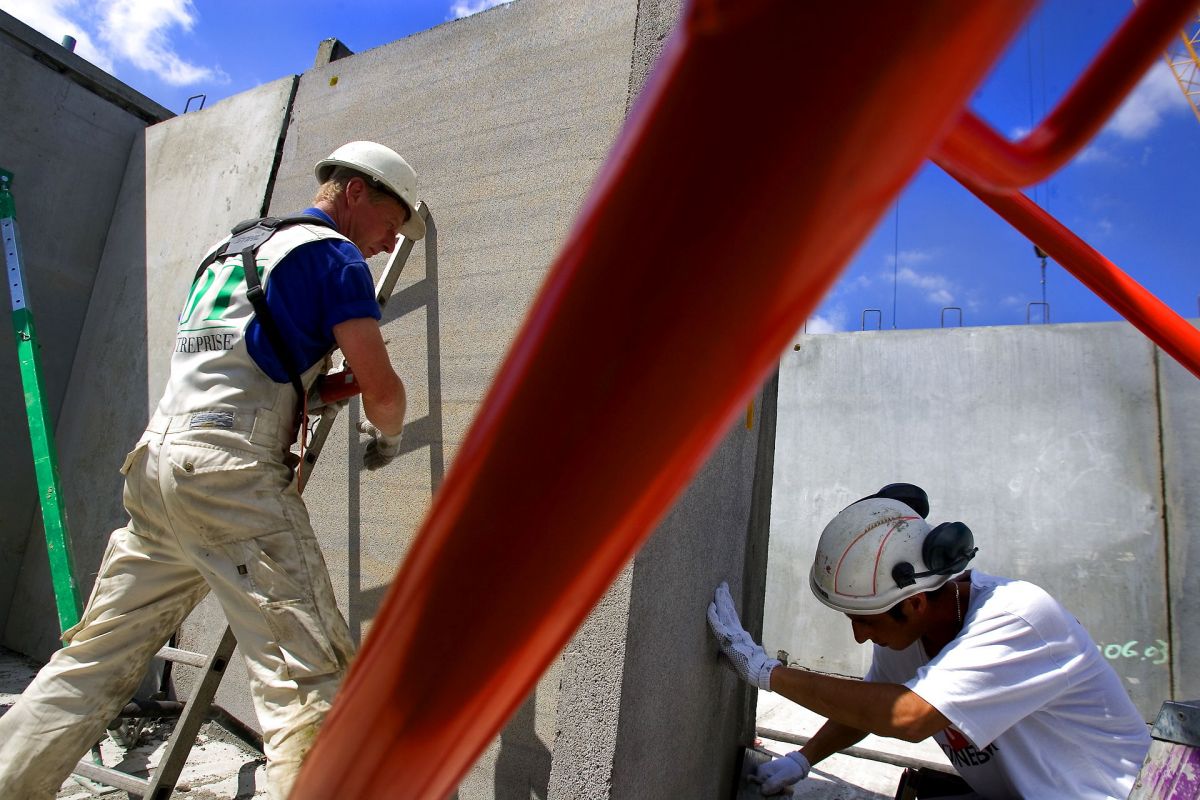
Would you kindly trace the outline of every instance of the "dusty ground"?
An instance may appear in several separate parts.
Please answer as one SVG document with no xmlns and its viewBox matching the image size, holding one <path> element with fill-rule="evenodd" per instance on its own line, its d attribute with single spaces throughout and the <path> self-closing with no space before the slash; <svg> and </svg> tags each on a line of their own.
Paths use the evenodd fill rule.
<svg viewBox="0 0 1200 800">
<path fill-rule="evenodd" d="M 190 754 L 174 796 L 183 800 L 247 800 L 266 797 L 262 755 L 251 751 L 211 722 L 203 728 Z M 127 749 L 106 738 L 101 745 L 101 758 L 104 765 L 145 778 L 158 762 L 170 732 L 169 723 L 143 733 L 138 746 Z M 6 711 L 33 677 L 40 664 L 0 647 L 0 713 Z M 113 800 L 126 800 L 128 793 L 70 777 L 62 786 L 57 796 L 58 800 L 85 800 L 96 796 Z"/>
<path fill-rule="evenodd" d="M 203 730 L 190 754 L 174 796 L 182 800 L 247 800 L 266 797 L 263 758 L 210 722 Z M 902 768 L 868 759 L 836 755 L 816 766 L 809 778 L 797 785 L 793 797 L 806 800 L 892 800 Z M 101 746 L 102 764 L 143 777 L 157 764 L 170 732 L 169 723 L 145 733 L 137 746 L 126 750 L 107 737 Z M 757 726 L 810 737 L 824 720 L 772 693 L 759 692 Z M 36 673 L 39 664 L 0 647 L 0 714 L 7 710 Z M 942 763 L 946 760 L 932 741 L 916 745 L 868 736 L 859 746 L 865 749 Z M 82 779 L 70 778 L 61 786 L 57 800 L 85 800 L 94 797 L 128 800 L 125 792 L 92 784 Z M 757 745 L 778 755 L 797 749 L 797 745 L 763 738 Z M 759 795 L 757 789 L 746 786 L 738 800 L 748 800 Z"/>
</svg>

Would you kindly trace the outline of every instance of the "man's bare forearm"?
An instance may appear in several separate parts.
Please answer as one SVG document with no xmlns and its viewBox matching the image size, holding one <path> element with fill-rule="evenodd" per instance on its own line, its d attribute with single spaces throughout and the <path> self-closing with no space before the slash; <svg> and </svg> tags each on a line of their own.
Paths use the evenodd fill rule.
<svg viewBox="0 0 1200 800">
<path fill-rule="evenodd" d="M 368 394 L 364 391 L 362 399 L 364 413 L 371 422 L 385 434 L 396 435 L 402 432 L 406 411 L 406 393 L 402 382 L 398 379 L 389 387 L 391 391 Z"/>
<path fill-rule="evenodd" d="M 939 711 L 910 690 L 899 684 L 863 682 L 780 666 L 771 673 L 772 690 L 830 720 L 857 731 L 896 738 L 914 742 L 920 741 L 945 727 L 950 723 Z"/>
<path fill-rule="evenodd" d="M 801 750 L 810 763 L 814 765 L 833 754 L 855 745 L 868 734 L 865 732 L 837 722 L 827 721 L 810 739 Z"/>
</svg>

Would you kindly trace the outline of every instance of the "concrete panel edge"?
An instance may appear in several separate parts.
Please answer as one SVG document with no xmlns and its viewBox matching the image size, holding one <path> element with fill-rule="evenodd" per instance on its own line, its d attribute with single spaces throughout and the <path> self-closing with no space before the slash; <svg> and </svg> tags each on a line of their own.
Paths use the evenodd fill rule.
<svg viewBox="0 0 1200 800">
<path fill-rule="evenodd" d="M 165 120 L 175 116 L 173 112 L 138 92 L 81 57 L 67 50 L 34 29 L 0 9 L 0 33 L 33 58 L 149 124 Z"/>
</svg>

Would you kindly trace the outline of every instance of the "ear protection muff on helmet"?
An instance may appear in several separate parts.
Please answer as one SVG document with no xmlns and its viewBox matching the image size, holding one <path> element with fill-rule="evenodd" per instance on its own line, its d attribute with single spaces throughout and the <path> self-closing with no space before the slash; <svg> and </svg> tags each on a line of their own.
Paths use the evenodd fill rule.
<svg viewBox="0 0 1200 800">
<path fill-rule="evenodd" d="M 907 483 L 892 483 L 883 487 L 875 494 L 863 499 L 881 498 L 899 501 L 915 511 L 922 519 L 927 518 L 929 511 L 929 503 L 927 493 L 918 486 Z"/>
<path fill-rule="evenodd" d="M 974 544 L 973 535 L 969 527 L 960 521 L 937 524 L 926 536 L 922 545 L 922 557 L 927 568 L 925 572 L 916 572 L 914 566 L 908 562 L 897 563 L 892 571 L 892 576 L 898 587 L 902 588 L 913 585 L 918 578 L 940 575 L 952 575 L 962 571 L 978 551 Z"/>
<path fill-rule="evenodd" d="M 895 500 L 904 504 L 913 510 L 924 520 L 928 515 L 929 504 L 926 492 L 916 485 L 907 483 L 894 483 L 883 486 L 877 493 L 862 498 L 849 505 L 854 505 L 864 501 L 878 498 Z"/>
</svg>

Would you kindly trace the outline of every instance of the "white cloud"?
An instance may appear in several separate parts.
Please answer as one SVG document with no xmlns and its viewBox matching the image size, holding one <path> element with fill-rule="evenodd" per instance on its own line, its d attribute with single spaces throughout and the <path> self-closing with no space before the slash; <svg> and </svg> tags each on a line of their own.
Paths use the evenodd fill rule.
<svg viewBox="0 0 1200 800">
<path fill-rule="evenodd" d="M 1145 138 L 1159 126 L 1164 115 L 1188 110 L 1188 103 L 1166 62 L 1159 61 L 1151 68 L 1109 121 L 1104 130 L 1127 140 L 1139 140 Z"/>
<path fill-rule="evenodd" d="M 220 68 L 195 65 L 181 58 L 168 36 L 176 27 L 186 34 L 195 24 L 196 12 L 191 0 L 100 0 L 90 3 L 73 0 L 1 0 L 4 10 L 56 41 L 69 34 L 77 40 L 76 53 L 107 72 L 116 74 L 116 63 L 127 63 L 141 70 L 154 73 L 165 83 L 175 86 L 186 86 L 206 81 L 224 83 L 230 79 Z"/>
<path fill-rule="evenodd" d="M 84 23 L 79 20 L 86 16 L 79 7 L 79 0 L 3 0 L 0 6 L 8 13 L 56 42 L 60 42 L 64 36 L 72 36 L 77 42 L 74 52 L 98 67 L 110 73 L 114 70 L 112 58 L 95 44 Z"/>
<path fill-rule="evenodd" d="M 512 0 L 476 0 L 473 2 L 470 0 L 457 0 L 450 6 L 450 12 L 455 20 L 466 17 L 511 1 Z"/>
<path fill-rule="evenodd" d="M 116 57 L 129 62 L 140 69 L 157 74 L 162 81 L 174 86 L 187 86 L 206 81 L 227 82 L 229 77 L 218 69 L 196 65 L 183 60 L 172 47 L 168 34 L 172 28 L 179 27 L 185 33 L 191 30 L 196 20 L 195 10 L 190 0 L 108 0 L 100 4 L 101 19 L 99 29 L 100 38 L 112 48 Z"/>
<path fill-rule="evenodd" d="M 943 276 L 932 273 L 921 273 L 908 267 L 901 267 L 896 274 L 896 278 L 900 283 L 917 288 L 925 292 L 926 301 L 943 306 L 949 305 L 954 302 L 953 287 L 949 280 Z"/>
<path fill-rule="evenodd" d="M 847 330 L 845 308 L 838 306 L 823 313 L 815 314 L 807 320 L 803 331 L 808 334 L 828 334 Z"/>
<path fill-rule="evenodd" d="M 947 289 L 937 289 L 928 294 L 926 299 L 930 302 L 944 307 L 954 304 L 954 297 Z"/>
<path fill-rule="evenodd" d="M 898 256 L 899 264 L 919 264 L 926 263 L 934 259 L 937 254 L 936 250 L 900 250 Z M 896 254 L 886 254 L 884 261 L 889 266 L 893 266 L 897 259 Z"/>
<path fill-rule="evenodd" d="M 1078 153 L 1074 160 L 1074 163 L 1081 164 L 1094 163 L 1099 164 L 1116 162 L 1117 158 L 1108 149 L 1098 144 L 1094 141 Z"/>
<path fill-rule="evenodd" d="M 874 282 L 870 276 L 864 274 L 860 274 L 853 277 L 846 276 L 836 282 L 830 294 L 831 297 L 852 294 L 869 289 Z"/>
</svg>

